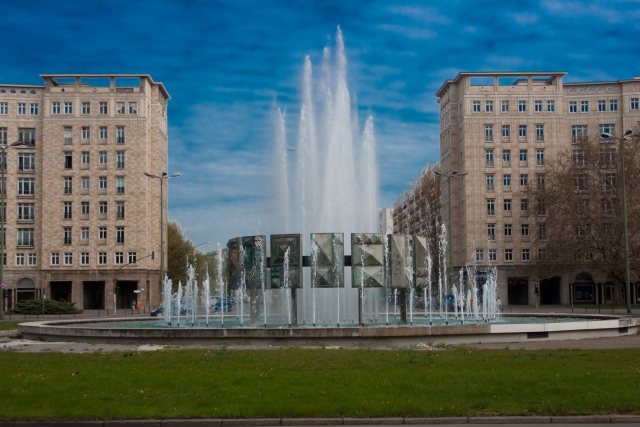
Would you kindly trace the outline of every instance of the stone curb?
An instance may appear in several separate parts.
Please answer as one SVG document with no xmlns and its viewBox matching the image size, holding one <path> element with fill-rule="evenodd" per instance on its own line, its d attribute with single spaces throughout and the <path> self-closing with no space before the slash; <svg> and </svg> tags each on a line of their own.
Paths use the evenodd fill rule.
<svg viewBox="0 0 640 427">
<path fill-rule="evenodd" d="M 183 427 L 260 427 L 283 426 L 306 426 L 365 425 L 392 425 L 465 424 L 528 424 L 535 423 L 544 424 L 549 423 L 584 424 L 607 423 L 640 423 L 640 415 L 592 415 L 588 416 L 501 416 L 473 417 L 396 418 L 288 418 L 224 419 L 200 419 L 140 420 L 78 421 L 0 421 L 0 427 Z"/>
</svg>

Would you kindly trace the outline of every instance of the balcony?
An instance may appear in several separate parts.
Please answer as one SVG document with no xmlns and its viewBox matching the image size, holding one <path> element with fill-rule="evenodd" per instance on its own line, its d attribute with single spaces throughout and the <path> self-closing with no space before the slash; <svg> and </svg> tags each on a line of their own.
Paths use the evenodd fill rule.
<svg viewBox="0 0 640 427">
<path fill-rule="evenodd" d="M 63 216 L 64 219 L 72 219 L 72 213 L 70 212 L 65 212 Z"/>
<path fill-rule="evenodd" d="M 494 161 L 492 160 L 486 160 L 486 167 L 492 168 L 493 166 L 494 168 Z"/>
<path fill-rule="evenodd" d="M 495 191 L 495 186 L 492 184 L 487 184 L 486 189 L 488 191 Z"/>
<path fill-rule="evenodd" d="M 118 136 L 116 140 L 117 144 L 125 144 L 125 137 L 123 136 Z"/>
<path fill-rule="evenodd" d="M 116 168 L 119 169 L 124 169 L 125 167 L 125 162 L 123 161 L 118 161 L 116 164 Z"/>
<path fill-rule="evenodd" d="M 125 216 L 124 211 L 118 211 L 116 214 L 116 219 L 123 220 L 121 219 L 125 219 Z"/>
<path fill-rule="evenodd" d="M 35 139 L 23 139 L 19 141 L 28 148 L 35 148 Z"/>
<path fill-rule="evenodd" d="M 65 186 L 64 189 L 63 194 L 68 195 L 68 194 L 72 194 L 72 187 L 70 186 Z"/>
<path fill-rule="evenodd" d="M 116 240 L 116 244 L 124 244 L 124 237 L 117 237 Z"/>
<path fill-rule="evenodd" d="M 71 245 L 72 243 L 72 239 L 70 237 L 67 237 L 63 238 L 63 244 L 66 245 Z"/>
<path fill-rule="evenodd" d="M 64 145 L 71 145 L 73 142 L 72 137 L 65 137 L 64 140 Z"/>
<path fill-rule="evenodd" d="M 495 216 L 495 209 L 488 209 L 487 214 L 489 216 Z"/>
<path fill-rule="evenodd" d="M 125 188 L 123 187 L 117 187 L 116 190 L 116 194 L 124 194 L 125 192 Z"/>
<path fill-rule="evenodd" d="M 536 135 L 536 142 L 544 142 L 544 135 Z"/>
</svg>

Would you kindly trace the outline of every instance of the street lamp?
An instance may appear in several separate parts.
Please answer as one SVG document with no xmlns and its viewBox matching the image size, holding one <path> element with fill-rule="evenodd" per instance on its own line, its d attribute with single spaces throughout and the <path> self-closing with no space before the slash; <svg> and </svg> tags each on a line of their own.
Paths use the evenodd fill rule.
<svg viewBox="0 0 640 427">
<path fill-rule="evenodd" d="M 625 285 L 626 293 L 627 313 L 631 315 L 630 274 L 629 258 L 628 237 L 627 208 L 626 195 L 625 168 L 624 143 L 633 132 L 629 129 L 625 131 L 625 132 L 622 138 L 615 137 L 608 133 L 602 133 L 600 136 L 604 139 L 615 139 L 619 140 L 620 144 L 621 171 L 622 191 L 623 213 L 623 228 L 624 250 L 625 272 Z M 640 137 L 640 135 L 632 135 L 635 137 Z"/>
<path fill-rule="evenodd" d="M 3 281 L 4 275 L 4 267 L 5 245 L 4 236 L 5 238 L 5 219 L 4 215 L 6 210 L 5 201 L 6 188 L 5 181 L 5 170 L 7 165 L 6 156 L 6 149 L 11 148 L 22 149 L 27 147 L 21 140 L 8 145 L 0 145 L 0 149 L 2 153 L 1 164 L 0 166 L 1 172 L 0 184 L 1 188 L 0 223 L 0 282 L 4 285 Z M 4 320 L 4 287 L 3 285 L 2 300 L 0 303 L 0 320 Z"/>
<path fill-rule="evenodd" d="M 449 285 L 452 286 L 453 276 L 453 250 L 452 227 L 452 210 L 451 187 L 451 179 L 455 176 L 460 177 L 464 176 L 468 174 L 468 172 L 459 173 L 456 169 L 449 174 L 442 173 L 437 171 L 433 171 L 435 175 L 448 179 L 448 202 L 449 200 L 448 212 L 449 220 L 448 218 L 449 226 L 448 235 L 449 241 Z"/>
<path fill-rule="evenodd" d="M 167 172 L 162 172 L 161 176 L 154 175 L 146 172 L 143 173 L 149 178 L 158 179 L 160 182 L 160 282 L 159 280 L 161 294 L 163 290 L 162 284 L 164 279 L 164 256 L 163 225 L 164 220 L 163 215 L 163 191 L 164 181 L 173 178 L 178 178 L 181 174 L 179 173 L 168 175 Z"/>
<path fill-rule="evenodd" d="M 155 251 L 152 251 L 150 254 L 144 257 L 140 258 L 136 258 L 135 261 L 122 265 L 117 271 L 116 273 L 116 277 L 114 279 L 114 315 L 116 314 L 117 306 L 118 281 L 117 275 L 121 269 L 131 264 L 135 264 L 139 261 L 150 257 L 153 261 L 155 258 Z M 125 310 L 125 314 L 126 316 L 126 312 Z M 126 311 L 126 306 L 125 309 Z"/>
</svg>

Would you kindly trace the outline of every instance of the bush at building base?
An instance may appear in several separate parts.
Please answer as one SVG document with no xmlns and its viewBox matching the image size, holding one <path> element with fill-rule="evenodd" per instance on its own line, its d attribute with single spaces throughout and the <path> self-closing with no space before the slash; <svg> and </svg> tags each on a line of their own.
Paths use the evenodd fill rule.
<svg viewBox="0 0 640 427">
<path fill-rule="evenodd" d="M 77 309 L 74 303 L 70 303 L 66 301 L 59 301 L 48 299 L 44 299 L 44 314 L 77 314 L 82 313 L 82 310 Z M 31 299 L 17 303 L 15 307 L 8 312 L 11 314 L 43 314 L 43 299 Z"/>
</svg>

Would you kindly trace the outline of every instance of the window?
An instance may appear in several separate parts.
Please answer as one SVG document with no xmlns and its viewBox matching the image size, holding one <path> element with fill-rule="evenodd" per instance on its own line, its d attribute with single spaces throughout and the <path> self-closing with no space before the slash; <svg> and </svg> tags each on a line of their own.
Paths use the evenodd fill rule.
<svg viewBox="0 0 640 427">
<path fill-rule="evenodd" d="M 129 102 L 129 114 L 136 115 L 137 113 L 137 102 Z"/>
<path fill-rule="evenodd" d="M 52 102 L 52 115 L 59 115 L 60 113 L 60 102 Z"/>
<path fill-rule="evenodd" d="M 72 132 L 72 127 L 64 127 L 64 144 L 71 144 L 73 143 Z"/>
<path fill-rule="evenodd" d="M 81 180 L 81 188 L 84 190 L 89 190 L 90 186 L 90 177 L 82 177 Z"/>
<path fill-rule="evenodd" d="M 486 151 L 485 149 L 485 154 L 486 166 L 489 167 L 493 167 L 494 163 L 494 150 L 492 149 L 487 149 Z"/>
<path fill-rule="evenodd" d="M 485 125 L 485 141 L 488 142 L 492 142 L 493 140 L 493 125 Z"/>
<path fill-rule="evenodd" d="M 116 227 L 116 243 L 119 244 L 124 244 L 124 231 L 125 233 L 124 227 Z"/>
<path fill-rule="evenodd" d="M 125 142 L 125 127 L 123 126 L 117 126 L 117 141 L 115 141 L 119 144 L 124 144 Z"/>
<path fill-rule="evenodd" d="M 523 213 L 528 211 L 528 199 L 521 199 L 521 205 L 520 209 Z"/>
<path fill-rule="evenodd" d="M 119 169 L 124 169 L 125 165 L 125 152 L 123 151 L 120 151 L 116 152 L 117 157 L 116 164 L 116 168 Z"/>
<path fill-rule="evenodd" d="M 581 113 L 588 113 L 589 111 L 589 101 L 581 101 L 580 105 L 581 107 Z"/>
<path fill-rule="evenodd" d="M 602 198 L 601 201 L 601 208 L 604 215 L 612 215 L 613 213 L 613 206 L 612 201 L 604 198 Z"/>
<path fill-rule="evenodd" d="M 600 149 L 599 152 L 600 166 L 604 168 L 610 168 L 614 167 L 616 160 L 616 148 L 609 148 L 607 149 Z"/>
<path fill-rule="evenodd" d="M 16 253 L 16 266 L 24 266 L 25 264 L 25 258 L 24 253 Z"/>
<path fill-rule="evenodd" d="M 86 201 L 82 201 L 84 202 L 81 202 L 81 213 L 84 215 L 89 215 L 90 211 L 90 202 Z"/>
<path fill-rule="evenodd" d="M 504 229 L 504 235 L 507 236 L 512 236 L 512 224 L 505 224 Z"/>
<path fill-rule="evenodd" d="M 490 241 L 495 241 L 495 224 L 487 224 L 487 239 Z"/>
<path fill-rule="evenodd" d="M 0 145 L 7 145 L 7 128 L 5 127 L 0 127 Z"/>
<path fill-rule="evenodd" d="M 481 111 L 481 102 L 479 101 L 473 101 L 473 112 L 476 113 L 480 113 Z"/>
<path fill-rule="evenodd" d="M 64 177 L 64 194 L 72 194 L 72 177 Z"/>
<path fill-rule="evenodd" d="M 482 249 L 476 249 L 475 258 L 476 261 L 480 261 L 480 262 L 484 261 L 484 250 Z"/>
<path fill-rule="evenodd" d="M 502 101 L 501 104 L 501 111 L 504 113 L 508 113 L 509 111 L 509 101 Z"/>
<path fill-rule="evenodd" d="M 505 249 L 505 261 L 513 261 L 513 249 Z"/>
<path fill-rule="evenodd" d="M 614 112 L 617 111 L 618 111 L 618 101 L 617 99 L 614 99 L 610 100 L 610 111 Z"/>
<path fill-rule="evenodd" d="M 530 261 L 530 249 L 522 249 L 522 261 L 525 262 Z"/>
<path fill-rule="evenodd" d="M 99 102 L 99 114 L 103 115 L 107 115 L 108 113 L 108 103 L 106 102 Z"/>
<path fill-rule="evenodd" d="M 117 102 L 116 105 L 116 114 L 125 114 L 125 103 L 123 102 Z"/>
<path fill-rule="evenodd" d="M 526 112 L 526 100 L 522 100 L 518 101 L 518 112 L 522 113 Z"/>
<path fill-rule="evenodd" d="M 99 177 L 99 189 L 104 190 L 108 189 L 107 188 L 107 177 Z"/>
<path fill-rule="evenodd" d="M 119 176 L 121 177 L 116 177 L 116 193 L 119 194 L 124 194 L 125 192 L 125 177 L 123 177 Z"/>
<path fill-rule="evenodd" d="M 90 163 L 90 152 L 82 152 L 81 155 L 81 161 L 83 165 L 89 165 Z"/>
<path fill-rule="evenodd" d="M 528 183 L 528 174 L 520 174 L 520 186 L 523 187 L 527 185 Z"/>
<path fill-rule="evenodd" d="M 6 153 L 0 153 L 0 169 L 6 171 L 7 169 L 7 162 Z"/>
<path fill-rule="evenodd" d="M 571 129 L 572 133 L 572 142 L 574 143 L 578 143 L 586 141 L 588 137 L 588 126 L 586 125 L 572 125 Z"/>
<path fill-rule="evenodd" d="M 487 191 L 493 191 L 494 189 L 494 175 L 492 174 L 487 174 L 486 177 L 486 185 Z"/>
<path fill-rule="evenodd" d="M 18 246 L 34 246 L 34 229 L 18 228 L 17 233 L 18 240 L 17 242 Z"/>
<path fill-rule="evenodd" d="M 68 115 L 73 114 L 73 103 L 71 102 L 64 102 L 64 114 Z"/>
<path fill-rule="evenodd" d="M 600 124 L 599 127 L 599 134 L 601 135 L 604 133 L 609 134 L 607 135 L 615 136 L 615 124 Z M 614 140 L 613 139 L 609 139 L 601 138 L 600 141 L 603 142 L 614 142 Z"/>
<path fill-rule="evenodd" d="M 107 253 L 105 252 L 99 252 L 98 255 L 98 264 L 101 265 L 106 265 L 107 263 Z"/>
<path fill-rule="evenodd" d="M 504 199 L 503 206 L 505 212 L 511 212 L 512 208 L 512 200 L 510 199 Z"/>
<path fill-rule="evenodd" d="M 497 250 L 495 249 L 489 249 L 488 251 L 488 255 L 489 261 L 497 261 Z"/>
<path fill-rule="evenodd" d="M 51 255 L 51 265 L 58 265 L 60 264 L 60 260 L 59 253 L 57 252 L 52 252 Z"/>
<path fill-rule="evenodd" d="M 82 114 L 85 115 L 89 115 L 90 113 L 90 102 L 82 102 Z"/>
<path fill-rule="evenodd" d="M 99 138 L 103 140 L 106 140 L 108 136 L 107 127 L 105 126 L 100 126 L 99 129 Z"/>
<path fill-rule="evenodd" d="M 35 153 L 19 153 L 18 158 L 18 170 L 22 172 L 31 172 L 35 171 Z"/>
<path fill-rule="evenodd" d="M 0 114 L 1 114 L 5 115 L 8 114 L 8 103 L 6 102 L 0 102 Z"/>
<path fill-rule="evenodd" d="M 26 115 L 26 103 L 18 103 L 18 107 L 17 114 L 20 115 Z"/>
<path fill-rule="evenodd" d="M 488 113 L 492 113 L 493 111 L 493 101 L 486 101 L 485 104 L 485 112 Z"/>
<path fill-rule="evenodd" d="M 28 265 L 32 266 L 37 265 L 37 253 L 29 253 L 28 256 Z"/>
<path fill-rule="evenodd" d="M 539 240 L 547 240 L 547 237 L 546 224 L 543 223 L 538 225 L 538 236 Z"/>
<path fill-rule="evenodd" d="M 519 149 L 519 160 L 522 162 L 527 162 L 527 152 L 529 152 L 525 149 L 521 149 L 520 151 Z"/>
<path fill-rule="evenodd" d="M 572 113 L 577 113 L 577 101 L 570 101 L 569 104 L 569 112 Z"/>
<path fill-rule="evenodd" d="M 33 196 L 35 193 L 35 178 L 18 178 L 18 196 Z"/>
<path fill-rule="evenodd" d="M 124 259 L 123 252 L 115 252 L 115 264 L 122 264 L 124 263 Z"/>
<path fill-rule="evenodd" d="M 630 103 L 630 109 L 633 110 L 638 110 L 639 108 L 639 98 L 631 98 Z"/>
<path fill-rule="evenodd" d="M 583 174 L 575 174 L 573 178 L 574 184 L 574 190 L 577 192 L 584 192 L 588 191 L 588 179 L 587 175 Z"/>
<path fill-rule="evenodd" d="M 34 217 L 35 205 L 32 203 L 18 203 L 18 221 L 34 221 Z M 6 215 L 5 218 L 6 221 Z"/>
<path fill-rule="evenodd" d="M 522 224 L 521 227 L 521 232 L 522 236 L 529 236 L 529 224 Z"/>
<path fill-rule="evenodd" d="M 615 188 L 616 180 L 616 174 L 614 173 L 608 173 L 604 175 L 603 180 L 603 189 L 606 191 L 611 191 Z"/>
<path fill-rule="evenodd" d="M 511 174 L 504 174 L 503 177 L 503 186 L 507 187 L 511 186 Z"/>
<path fill-rule="evenodd" d="M 522 137 L 526 137 L 527 135 L 527 125 L 519 125 L 519 136 Z"/>
<path fill-rule="evenodd" d="M 537 166 L 544 166 L 545 164 L 544 149 L 536 149 L 536 162 Z"/>
<path fill-rule="evenodd" d="M 502 136 L 506 138 L 508 138 L 510 135 L 510 125 L 502 125 Z"/>
<path fill-rule="evenodd" d="M 544 190 L 545 188 L 545 175 L 543 174 L 537 174 L 537 189 L 540 190 Z"/>
<path fill-rule="evenodd" d="M 574 167 L 578 168 L 582 168 L 586 166 L 587 163 L 586 158 L 585 151 L 583 150 L 572 150 L 572 159 Z"/>
<path fill-rule="evenodd" d="M 99 213 L 103 215 L 106 215 L 107 213 L 107 208 L 108 206 L 106 201 L 102 201 L 100 202 L 99 203 Z"/>
<path fill-rule="evenodd" d="M 544 125 L 536 125 L 536 141 L 544 141 Z"/>
<path fill-rule="evenodd" d="M 119 219 L 124 219 L 125 217 L 125 202 L 123 201 L 117 201 L 116 204 L 116 218 Z"/>
<path fill-rule="evenodd" d="M 553 100 L 548 100 L 547 103 L 547 112 L 555 112 L 555 101 Z"/>
<path fill-rule="evenodd" d="M 107 238 L 107 228 L 105 227 L 99 227 L 99 239 L 102 240 L 106 240 Z"/>
<path fill-rule="evenodd" d="M 70 227 L 63 227 L 63 243 L 66 244 L 71 244 L 72 242 L 72 228 Z"/>
<path fill-rule="evenodd" d="M 133 264 L 135 264 L 137 261 L 137 253 L 135 252 L 129 252 L 128 255 L 128 263 Z"/>
<path fill-rule="evenodd" d="M 81 230 L 81 240 L 88 240 L 89 238 L 89 227 L 82 227 Z"/>
<path fill-rule="evenodd" d="M 31 145 L 31 146 L 35 145 L 35 128 L 19 128 L 18 130 L 19 136 L 19 140 L 25 144 L 26 145 Z"/>
<path fill-rule="evenodd" d="M 503 162 L 509 163 L 510 161 L 510 150 L 503 150 L 502 152 Z"/>
<path fill-rule="evenodd" d="M 72 169 L 72 152 L 64 152 L 64 168 L 67 169 Z"/>
<path fill-rule="evenodd" d="M 107 163 L 107 152 L 105 151 L 100 151 L 99 154 L 99 164 L 102 165 L 106 165 Z"/>
<path fill-rule="evenodd" d="M 68 252 L 69 253 L 64 253 L 64 265 L 72 265 L 73 263 L 73 254 Z"/>
<path fill-rule="evenodd" d="M 490 216 L 494 216 L 495 214 L 495 199 L 487 199 L 487 215 Z"/>
<path fill-rule="evenodd" d="M 90 253 L 84 252 L 82 253 L 81 254 L 81 260 L 80 264 L 83 265 L 89 265 L 90 261 L 89 254 Z"/>
<path fill-rule="evenodd" d="M 534 102 L 534 111 L 537 112 L 542 112 L 542 102 L 541 100 L 537 100 L 535 101 Z"/>
<path fill-rule="evenodd" d="M 91 139 L 90 138 L 90 127 L 82 127 L 82 139 L 87 140 Z"/>
<path fill-rule="evenodd" d="M 605 112 L 606 110 L 606 100 L 598 100 L 597 103 L 598 108 L 598 112 Z"/>
</svg>

